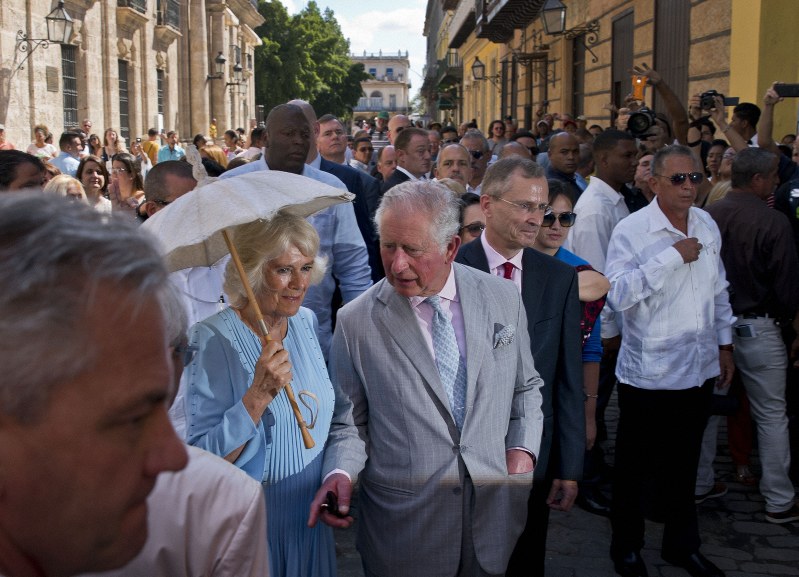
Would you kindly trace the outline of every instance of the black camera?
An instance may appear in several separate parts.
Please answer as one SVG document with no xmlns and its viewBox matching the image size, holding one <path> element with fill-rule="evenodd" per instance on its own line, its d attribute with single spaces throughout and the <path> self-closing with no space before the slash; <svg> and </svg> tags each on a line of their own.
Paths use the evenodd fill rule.
<svg viewBox="0 0 799 577">
<path fill-rule="evenodd" d="M 737 106 L 739 102 L 739 97 L 732 97 L 728 98 L 715 90 L 709 90 L 700 94 L 700 108 L 703 110 L 710 110 L 715 108 L 715 97 L 721 97 L 723 101 L 724 106 Z"/>
<path fill-rule="evenodd" d="M 648 132 L 655 123 L 656 117 L 654 111 L 646 107 L 642 107 L 630 115 L 627 125 L 627 129 L 631 134 L 637 138 L 642 138 L 648 136 Z"/>
</svg>

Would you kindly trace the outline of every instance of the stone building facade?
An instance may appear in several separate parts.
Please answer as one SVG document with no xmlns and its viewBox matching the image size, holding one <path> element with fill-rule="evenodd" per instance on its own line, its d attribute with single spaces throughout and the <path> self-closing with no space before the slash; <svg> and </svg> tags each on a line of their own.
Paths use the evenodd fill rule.
<svg viewBox="0 0 799 577">
<path fill-rule="evenodd" d="M 400 51 L 394 54 L 380 52 L 376 53 L 363 53 L 363 55 L 350 55 L 351 61 L 363 64 L 365 71 L 371 76 L 360 83 L 364 94 L 353 109 L 353 121 L 358 122 L 364 119 L 372 119 L 381 111 L 387 111 L 390 115 L 399 114 L 408 114 L 410 109 L 409 92 L 411 86 L 409 75 L 410 68 L 407 50 L 404 54 Z"/>
<path fill-rule="evenodd" d="M 5 125 L 7 139 L 23 149 L 31 140 L 31 127 L 44 122 L 57 138 L 62 130 L 78 125 L 86 117 L 94 123 L 93 131 L 101 135 L 105 128 L 114 128 L 127 139 L 145 136 L 149 128 L 176 130 L 187 140 L 195 133 L 208 133 L 211 119 L 216 118 L 220 132 L 226 128 L 247 127 L 256 114 L 253 74 L 254 48 L 262 43 L 253 30 L 264 22 L 257 9 L 257 0 L 64 0 L 63 6 L 73 21 L 72 34 L 65 45 L 51 43 L 47 48 L 20 40 L 20 32 L 30 39 L 47 39 L 45 17 L 58 4 L 54 1 L 4 0 L 0 3 L 0 123 Z M 217 60 L 220 52 L 225 61 Z"/>
<path fill-rule="evenodd" d="M 799 82 L 796 54 L 799 47 L 799 11 L 794 0 L 562 0 L 567 9 L 565 35 L 546 35 L 540 16 L 546 0 L 429 0 L 425 31 L 428 41 L 428 64 L 422 91 L 432 117 L 455 122 L 474 119 L 484 131 L 491 120 L 511 114 L 523 128 L 532 126 L 537 109 L 585 116 L 590 124 L 609 125 L 612 121 L 609 104 L 620 106 L 631 89 L 631 69 L 634 64 L 647 63 L 663 75 L 685 105 L 690 95 L 711 89 L 757 104 L 772 81 Z M 796 128 L 797 108 L 789 103 L 777 108 L 775 126 Z M 451 92 L 454 84 L 458 94 L 454 109 L 439 109 L 442 93 Z M 471 72 L 477 58 L 485 67 L 485 79 L 476 81 Z M 659 111 L 663 108 L 650 86 L 645 101 Z M 442 74 L 442 62 L 456 63 L 457 56 L 459 71 L 447 64 Z"/>
</svg>

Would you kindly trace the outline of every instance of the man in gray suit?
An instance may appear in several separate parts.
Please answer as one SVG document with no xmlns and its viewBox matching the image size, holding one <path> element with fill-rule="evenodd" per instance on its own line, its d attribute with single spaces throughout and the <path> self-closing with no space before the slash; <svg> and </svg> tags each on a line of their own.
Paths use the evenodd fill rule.
<svg viewBox="0 0 799 577">
<path fill-rule="evenodd" d="M 458 202 L 447 188 L 433 182 L 405 182 L 386 192 L 376 216 L 386 278 L 340 311 L 331 354 L 330 373 L 336 389 L 336 407 L 324 459 L 324 481 L 311 506 L 310 524 L 320 519 L 335 527 L 349 526 L 351 518 L 338 519 L 322 506 L 329 490 L 338 495 L 338 513 L 348 514 L 353 482 L 359 478 L 361 488 L 358 545 L 367 575 L 385 577 L 415 575 L 434 577 L 503 575 L 512 551 L 526 521 L 526 505 L 542 433 L 541 380 L 532 363 L 526 315 L 517 289 L 509 282 L 452 262 L 460 244 Z"/>
</svg>

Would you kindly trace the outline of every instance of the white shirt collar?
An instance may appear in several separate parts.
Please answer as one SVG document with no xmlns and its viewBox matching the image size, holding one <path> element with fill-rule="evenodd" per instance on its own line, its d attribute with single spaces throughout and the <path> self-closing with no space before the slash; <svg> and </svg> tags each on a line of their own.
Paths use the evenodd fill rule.
<svg viewBox="0 0 799 577">
<path fill-rule="evenodd" d="M 514 266 L 520 270 L 522 270 L 522 263 L 523 249 L 520 249 L 512 258 L 507 259 L 492 247 L 487 240 L 485 233 L 480 235 L 480 241 L 485 252 L 488 263 L 489 269 L 493 274 L 496 274 L 498 269 L 506 262 L 511 262 Z"/>
</svg>

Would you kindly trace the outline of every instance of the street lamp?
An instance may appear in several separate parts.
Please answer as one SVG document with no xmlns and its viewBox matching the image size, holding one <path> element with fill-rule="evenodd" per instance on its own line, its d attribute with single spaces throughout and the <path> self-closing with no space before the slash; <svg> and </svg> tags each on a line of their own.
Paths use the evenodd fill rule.
<svg viewBox="0 0 799 577">
<path fill-rule="evenodd" d="M 221 51 L 220 51 L 214 60 L 215 74 L 206 76 L 208 80 L 222 79 L 224 72 L 224 67 L 226 63 L 226 60 Z"/>
<path fill-rule="evenodd" d="M 485 65 L 480 61 L 479 57 L 475 57 L 475 60 L 471 68 L 472 72 L 473 79 L 476 81 L 481 81 L 488 80 L 498 88 L 496 81 L 500 75 L 488 76 L 485 75 Z"/>
<path fill-rule="evenodd" d="M 541 18 L 545 32 L 549 35 L 558 36 L 563 36 L 569 39 L 578 39 L 582 42 L 586 49 L 592 56 L 592 61 L 595 63 L 598 59 L 594 52 L 590 49 L 589 44 L 594 44 L 598 41 L 599 23 L 596 19 L 589 22 L 584 26 L 566 29 L 566 15 L 567 7 L 559 0 L 548 0 L 542 10 Z"/>
<path fill-rule="evenodd" d="M 16 70 L 20 70 L 25 62 L 36 49 L 40 46 L 47 49 L 50 43 L 63 44 L 68 43 L 72 33 L 73 21 L 65 9 L 63 0 L 59 0 L 57 7 L 50 12 L 45 18 L 47 27 L 47 39 L 41 39 L 31 38 L 21 30 L 17 31 L 15 49 L 20 52 L 26 53 L 25 58 L 21 61 Z"/>
</svg>

